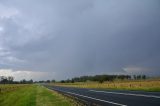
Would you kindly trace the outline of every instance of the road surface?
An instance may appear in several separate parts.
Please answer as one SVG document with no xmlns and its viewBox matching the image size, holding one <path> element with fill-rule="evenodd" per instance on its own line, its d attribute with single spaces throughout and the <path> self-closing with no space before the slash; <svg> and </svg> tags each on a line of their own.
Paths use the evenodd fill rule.
<svg viewBox="0 0 160 106">
<path fill-rule="evenodd" d="M 101 91 L 103 90 L 86 89 L 80 88 L 66 87 L 54 86 L 50 86 L 49 89 L 55 90 L 64 94 L 67 94 L 81 99 L 87 101 L 91 103 L 95 103 L 101 106 L 160 106 L 160 92 L 151 92 L 135 91 L 131 91 L 113 90 L 109 90 Z"/>
</svg>

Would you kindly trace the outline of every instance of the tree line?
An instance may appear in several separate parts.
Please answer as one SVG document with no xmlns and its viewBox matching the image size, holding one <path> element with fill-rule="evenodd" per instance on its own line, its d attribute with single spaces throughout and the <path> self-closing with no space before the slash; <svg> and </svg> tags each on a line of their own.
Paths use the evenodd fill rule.
<svg viewBox="0 0 160 106">
<path fill-rule="evenodd" d="M 131 79 L 135 80 L 146 79 L 146 75 L 132 75 L 134 76 L 128 75 L 96 75 L 94 76 L 85 76 L 75 77 L 71 79 L 63 80 L 59 81 L 62 83 L 68 83 L 81 82 L 92 81 L 96 81 L 100 83 L 103 83 L 105 81 L 113 81 L 117 79 L 120 80 L 125 80 L 123 79 L 131 80 Z"/>
<path fill-rule="evenodd" d="M 53 82 L 67 83 L 82 82 L 91 81 L 95 81 L 101 83 L 105 82 L 103 81 L 107 81 L 122 80 L 139 80 L 144 79 L 142 80 L 146 79 L 146 75 L 131 75 L 133 76 L 129 75 L 96 75 L 92 76 L 85 76 L 75 77 L 71 79 L 63 80 L 59 81 L 53 80 L 47 80 L 35 81 L 34 83 L 32 79 L 28 80 L 23 79 L 23 80 L 18 81 L 14 81 L 14 77 L 10 76 L 6 77 L 4 76 L 0 76 L 0 84 L 25 84 L 40 83 L 55 83 Z"/>
<path fill-rule="evenodd" d="M 0 84 L 29 84 L 33 83 L 33 82 L 32 78 L 31 80 L 25 80 L 25 79 L 18 81 L 14 81 L 14 77 L 10 76 L 6 77 L 7 76 L 0 76 Z"/>
<path fill-rule="evenodd" d="M 0 84 L 26 84 L 39 83 L 51 83 L 52 81 L 52 83 L 57 81 L 53 80 L 46 80 L 34 81 L 31 79 L 29 80 L 23 79 L 19 81 L 14 81 L 14 77 L 10 76 L 6 77 L 7 76 L 0 76 Z"/>
</svg>

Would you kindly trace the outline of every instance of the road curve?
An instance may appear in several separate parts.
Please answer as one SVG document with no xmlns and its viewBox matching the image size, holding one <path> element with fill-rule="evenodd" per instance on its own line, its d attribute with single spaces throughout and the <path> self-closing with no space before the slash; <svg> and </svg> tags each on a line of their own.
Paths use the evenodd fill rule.
<svg viewBox="0 0 160 106">
<path fill-rule="evenodd" d="M 131 91 L 113 90 L 109 90 L 101 91 L 103 90 L 86 89 L 80 88 L 66 87 L 54 86 L 50 86 L 47 88 L 54 90 L 55 90 L 62 93 L 74 96 L 83 100 L 88 101 L 88 102 L 97 104 L 101 106 L 160 106 L 160 92 L 151 92 L 135 91 Z"/>
</svg>

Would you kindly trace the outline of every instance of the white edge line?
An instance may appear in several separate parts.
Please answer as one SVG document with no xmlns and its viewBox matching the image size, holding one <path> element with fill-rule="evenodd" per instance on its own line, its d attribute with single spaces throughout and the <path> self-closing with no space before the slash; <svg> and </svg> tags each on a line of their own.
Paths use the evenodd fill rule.
<svg viewBox="0 0 160 106">
<path fill-rule="evenodd" d="M 150 95 L 139 94 L 127 93 L 123 93 L 115 92 L 101 91 L 94 90 L 90 90 L 88 91 L 96 92 L 100 92 L 107 93 L 116 94 L 125 95 L 136 96 L 147 97 L 154 98 L 158 98 L 159 100 L 160 96 Z"/>
<path fill-rule="evenodd" d="M 83 97 L 95 100 L 108 103 L 121 106 L 128 106 L 123 104 L 122 104 L 109 101 L 104 100 L 91 97 L 87 96 L 74 93 L 70 92 L 68 92 L 60 90 L 55 89 L 55 90 L 68 93 L 69 94 L 71 94 Z"/>
</svg>

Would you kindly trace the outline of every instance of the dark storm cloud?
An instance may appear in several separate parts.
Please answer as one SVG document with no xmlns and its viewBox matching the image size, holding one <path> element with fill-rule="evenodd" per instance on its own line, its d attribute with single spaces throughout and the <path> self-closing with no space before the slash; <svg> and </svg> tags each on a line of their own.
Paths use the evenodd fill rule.
<svg viewBox="0 0 160 106">
<path fill-rule="evenodd" d="M 0 25 L 3 29 L 0 30 L 1 43 L 0 44 L 2 56 L 0 64 L 1 68 L 10 68 L 16 70 L 26 70 L 37 71 L 54 72 L 57 79 L 61 79 L 81 75 L 104 74 L 128 74 L 141 73 L 153 75 L 159 75 L 160 51 L 159 44 L 160 46 L 160 2 L 157 0 L 152 1 L 150 0 L 123 0 L 119 1 L 113 0 L 104 0 L 100 1 L 96 0 L 83 0 L 79 1 L 71 0 L 67 1 L 51 0 L 42 1 L 44 0 L 34 1 L 29 0 L 23 1 L 17 0 L 9 1 L 5 0 L 0 3 L 0 12 L 3 12 L 0 19 Z M 5 54 L 4 49 L 8 50 L 10 54 Z"/>
</svg>

